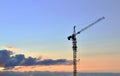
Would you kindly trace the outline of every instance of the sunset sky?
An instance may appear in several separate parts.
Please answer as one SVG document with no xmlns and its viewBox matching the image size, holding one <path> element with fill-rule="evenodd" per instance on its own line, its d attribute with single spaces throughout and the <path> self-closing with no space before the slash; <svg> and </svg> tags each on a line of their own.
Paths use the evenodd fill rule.
<svg viewBox="0 0 120 76">
<path fill-rule="evenodd" d="M 76 24 L 76 29 L 77 31 L 93 22 L 97 19 L 104 16 L 105 18 L 104 20 L 96 24 L 92 27 L 83 32 L 78 36 L 77 37 L 78 51 L 77 53 L 79 62 L 78 63 L 78 70 L 84 72 L 120 72 L 120 18 L 120 0 L 0 0 L 0 50 L 6 49 L 11 51 L 14 52 L 14 55 L 20 54 L 24 54 L 25 58 L 23 59 L 26 59 L 30 57 L 28 56 L 35 58 L 40 58 L 44 61 L 46 59 L 51 59 L 54 61 L 56 61 L 60 59 L 72 60 L 72 42 L 67 40 L 67 37 L 72 34 L 74 24 L 75 26 Z M 63 64 L 59 65 L 58 64 L 54 65 L 38 65 L 24 66 L 16 66 L 9 70 L 18 71 L 30 71 L 28 70 L 37 71 L 72 71 L 72 65 L 67 65 Z M 1 60 L 0 65 L 0 70 L 4 68 L 4 66 Z M 2 54 L 0 54 L 0 58 L 2 58 Z"/>
</svg>

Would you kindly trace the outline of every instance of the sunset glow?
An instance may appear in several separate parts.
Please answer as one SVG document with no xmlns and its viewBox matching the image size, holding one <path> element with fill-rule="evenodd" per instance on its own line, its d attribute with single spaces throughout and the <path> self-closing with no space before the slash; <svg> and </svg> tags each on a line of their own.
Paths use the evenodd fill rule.
<svg viewBox="0 0 120 76">
<path fill-rule="evenodd" d="M 76 25 L 76 31 L 79 31 L 84 27 L 92 23 L 98 19 L 104 16 L 106 18 L 78 35 L 77 36 L 77 70 L 80 72 L 120 72 L 120 17 L 120 0 L 1 0 L 0 3 L 0 71 L 15 71 L 19 72 L 32 71 L 39 71 L 62 72 L 72 72 L 73 70 L 72 59 L 73 61 L 73 54 L 72 41 L 67 40 L 67 37 L 72 35 L 73 31 L 73 26 Z"/>
</svg>

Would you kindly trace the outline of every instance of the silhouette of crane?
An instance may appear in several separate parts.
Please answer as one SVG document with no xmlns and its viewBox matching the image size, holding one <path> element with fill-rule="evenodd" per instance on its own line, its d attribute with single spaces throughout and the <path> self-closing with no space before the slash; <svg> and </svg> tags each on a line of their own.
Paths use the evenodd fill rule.
<svg viewBox="0 0 120 76">
<path fill-rule="evenodd" d="M 73 50 L 73 76 L 77 76 L 77 55 L 76 57 L 77 51 L 77 43 L 76 36 L 90 27 L 102 20 L 106 18 L 104 17 L 102 17 L 96 20 L 96 21 L 92 23 L 80 30 L 81 31 L 76 32 L 75 28 L 77 27 L 75 25 L 73 28 L 73 34 L 69 36 L 68 35 L 68 40 L 72 40 L 73 48 L 72 46 Z"/>
</svg>

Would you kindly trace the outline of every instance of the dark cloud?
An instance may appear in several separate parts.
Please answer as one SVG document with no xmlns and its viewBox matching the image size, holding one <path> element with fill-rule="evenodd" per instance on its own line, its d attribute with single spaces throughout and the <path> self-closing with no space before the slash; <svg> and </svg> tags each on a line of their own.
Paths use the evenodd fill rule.
<svg viewBox="0 0 120 76">
<path fill-rule="evenodd" d="M 28 59 L 27 57 L 22 65 L 28 66 L 31 65 L 36 65 L 37 61 L 37 59 L 36 58 L 28 57 Z"/>
<path fill-rule="evenodd" d="M 5 67 L 12 67 L 20 65 L 24 62 L 25 58 L 26 57 L 22 54 L 20 54 L 10 57 L 8 61 L 6 62 Z"/>
<path fill-rule="evenodd" d="M 12 52 L 7 50 L 0 50 L 0 66 L 2 66 L 10 59 L 10 55 L 12 55 Z"/>
<path fill-rule="evenodd" d="M 4 67 L 6 68 L 4 69 L 10 69 L 15 67 L 16 66 L 25 66 L 40 65 L 71 65 L 72 63 L 72 61 L 71 60 L 61 59 L 55 59 L 57 60 L 50 59 L 40 60 L 40 58 L 35 58 L 31 57 L 25 58 L 24 54 L 17 54 L 14 56 L 13 57 L 13 52 L 12 51 L 4 50 L 0 50 L 0 65 Z"/>
<path fill-rule="evenodd" d="M 37 62 L 37 64 L 42 65 L 55 65 L 68 64 L 72 64 L 72 61 L 71 61 L 64 59 L 59 59 L 55 60 L 49 59 L 48 59 L 41 61 Z"/>
</svg>

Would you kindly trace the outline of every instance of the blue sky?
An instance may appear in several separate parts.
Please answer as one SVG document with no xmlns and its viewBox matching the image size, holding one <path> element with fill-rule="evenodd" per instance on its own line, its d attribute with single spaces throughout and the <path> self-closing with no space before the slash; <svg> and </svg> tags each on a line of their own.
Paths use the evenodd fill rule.
<svg viewBox="0 0 120 76">
<path fill-rule="evenodd" d="M 70 59 L 72 55 L 72 51 L 71 46 L 72 46 L 71 41 L 67 41 L 67 36 L 71 35 L 73 26 L 75 25 L 77 26 L 76 30 L 79 30 L 84 27 L 93 22 L 97 19 L 103 16 L 105 16 L 106 19 L 96 24 L 92 27 L 82 33 L 80 34 L 82 35 L 77 36 L 78 42 L 78 48 L 79 52 L 78 53 L 78 57 L 92 57 L 100 55 L 102 56 L 107 55 L 105 56 L 116 55 L 120 55 L 120 46 L 119 48 L 120 43 L 119 38 L 120 40 L 120 22 L 120 18 L 119 13 L 120 15 L 120 8 L 119 10 L 120 5 L 120 1 L 118 0 L 18 0 L 4 0 L 0 1 L 0 47 L 6 46 L 10 46 L 18 48 L 24 50 L 24 53 L 35 54 L 45 55 L 52 58 L 62 58 L 66 58 Z M 64 55 L 61 57 L 61 53 L 62 54 Z"/>
<path fill-rule="evenodd" d="M 8 45 L 18 47 L 23 49 L 25 48 L 26 49 L 32 46 L 35 48 L 42 46 L 44 47 L 42 48 L 53 47 L 52 51 L 53 51 L 55 47 L 55 50 L 59 49 L 59 47 L 63 47 L 68 45 L 71 44 L 67 41 L 66 37 L 72 33 L 72 28 L 75 24 L 77 26 L 77 30 L 79 30 L 83 27 L 91 23 L 95 20 L 100 17 L 105 16 L 106 18 L 105 20 L 99 23 L 98 23 L 93 27 L 89 29 L 83 33 L 79 37 L 78 42 L 86 43 L 86 44 L 90 42 L 91 40 L 94 44 L 97 41 L 103 40 L 104 41 L 109 40 L 110 42 L 108 43 L 112 43 L 119 44 L 119 27 L 120 29 L 119 22 L 119 12 L 120 14 L 119 7 L 119 0 L 114 0 L 116 1 L 110 0 L 111 1 L 107 0 L 106 1 L 102 0 L 99 1 L 95 0 L 87 1 L 89 0 L 79 0 L 71 1 L 65 0 L 67 1 L 61 0 L 56 1 L 54 0 L 39 0 L 34 1 L 32 0 L 27 0 L 23 1 L 23 0 L 18 1 L 14 0 L 9 1 L 7 0 L 3 0 L 5 1 L 0 1 L 0 12 L 1 10 L 0 19 L 0 24 L 1 28 L 0 32 L 1 36 L 1 46 Z M 99 43 L 100 46 L 103 43 Z M 38 51 L 38 49 L 35 50 Z"/>
</svg>

